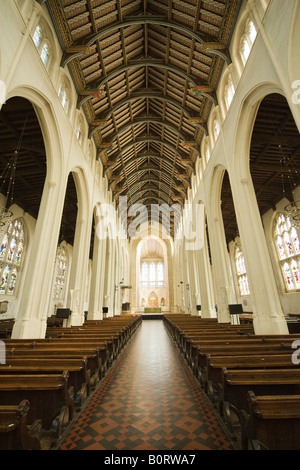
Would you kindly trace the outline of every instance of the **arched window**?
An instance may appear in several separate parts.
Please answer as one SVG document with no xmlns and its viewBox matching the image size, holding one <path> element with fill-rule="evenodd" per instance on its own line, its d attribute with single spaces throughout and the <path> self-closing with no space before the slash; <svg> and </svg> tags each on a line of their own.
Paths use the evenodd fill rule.
<svg viewBox="0 0 300 470">
<path fill-rule="evenodd" d="M 44 65 L 47 66 L 49 60 L 50 54 L 50 45 L 45 33 L 44 28 L 39 25 L 38 25 L 35 30 L 33 37 L 33 41 L 36 47 L 39 52 L 41 59 Z"/>
<path fill-rule="evenodd" d="M 142 265 L 141 276 L 141 285 L 143 286 L 147 286 L 148 282 L 148 265 L 145 261 Z"/>
<path fill-rule="evenodd" d="M 297 230 L 293 227 L 289 218 L 282 213 L 280 213 L 275 220 L 273 237 L 276 246 L 279 263 L 286 287 L 288 291 L 300 289 L 299 269 L 300 263 L 300 245 Z"/>
<path fill-rule="evenodd" d="M 0 250 L 0 295 L 13 295 L 15 294 L 24 255 L 24 230 L 22 222 L 18 219 L 10 223 L 3 238 Z"/>
<path fill-rule="evenodd" d="M 65 290 L 67 275 L 67 258 L 66 251 L 64 246 L 60 245 L 57 251 L 56 259 L 55 272 L 54 300 L 63 300 L 65 296 Z"/>
<path fill-rule="evenodd" d="M 79 142 L 80 144 L 82 140 L 82 136 L 81 123 L 79 123 L 77 129 L 76 133 L 76 137 Z"/>
<path fill-rule="evenodd" d="M 214 119 L 213 124 L 213 130 L 215 139 L 216 141 L 220 133 L 220 125 L 218 119 Z"/>
<path fill-rule="evenodd" d="M 251 51 L 251 49 L 255 40 L 257 33 L 256 29 L 252 21 L 251 20 L 247 20 L 244 33 L 241 39 L 240 46 L 240 51 L 242 59 L 244 66 L 247 61 Z"/>
<path fill-rule="evenodd" d="M 68 112 L 69 104 L 69 97 L 67 88 L 65 84 L 65 83 L 62 82 L 60 85 L 58 93 L 59 98 L 62 105 L 66 112 L 66 113 Z"/>
<path fill-rule="evenodd" d="M 250 295 L 250 291 L 249 286 L 244 257 L 243 253 L 239 247 L 237 246 L 235 249 L 235 263 L 238 282 L 239 289 L 240 293 L 240 296 L 243 296 Z"/>
<path fill-rule="evenodd" d="M 155 286 L 156 284 L 156 267 L 154 262 L 151 262 L 150 265 L 149 275 L 150 279 L 150 284 L 151 286 Z"/>
<path fill-rule="evenodd" d="M 41 50 L 41 56 L 42 62 L 44 63 L 45 67 L 47 63 L 49 58 L 49 44 L 46 42 L 45 42 L 42 47 Z"/>
<path fill-rule="evenodd" d="M 203 151 L 205 164 L 206 162 L 207 164 L 210 158 L 210 149 L 208 143 L 208 141 L 206 140 L 203 146 Z"/>
<path fill-rule="evenodd" d="M 157 285 L 159 286 L 163 286 L 164 284 L 164 277 L 163 264 L 162 262 L 158 262 L 157 265 Z"/>
<path fill-rule="evenodd" d="M 41 43 L 42 35 L 42 31 L 40 26 L 38 25 L 35 30 L 33 37 L 33 40 L 36 47 L 39 48 L 39 47 Z"/>
<path fill-rule="evenodd" d="M 235 93 L 235 89 L 231 74 L 230 74 L 228 78 L 227 85 L 226 83 L 224 94 L 227 110 L 228 110 L 230 106 L 233 99 Z"/>
</svg>

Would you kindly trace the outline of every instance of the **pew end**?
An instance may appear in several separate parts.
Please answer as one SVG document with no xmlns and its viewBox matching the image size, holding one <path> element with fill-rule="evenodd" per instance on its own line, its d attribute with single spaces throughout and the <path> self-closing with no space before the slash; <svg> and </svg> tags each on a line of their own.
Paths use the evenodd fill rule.
<svg viewBox="0 0 300 470">
<path fill-rule="evenodd" d="M 248 392 L 249 413 L 248 420 L 242 427 L 242 446 L 243 450 L 299 450 L 300 446 L 300 395 L 281 395 L 261 396 L 257 395 L 252 391 Z"/>
<path fill-rule="evenodd" d="M 42 424 L 41 420 L 37 419 L 30 425 L 27 422 L 27 416 L 30 406 L 29 400 L 23 400 L 17 405 L 4 405 L 0 406 L 0 450 L 41 450 L 40 438 L 41 439 Z"/>
</svg>

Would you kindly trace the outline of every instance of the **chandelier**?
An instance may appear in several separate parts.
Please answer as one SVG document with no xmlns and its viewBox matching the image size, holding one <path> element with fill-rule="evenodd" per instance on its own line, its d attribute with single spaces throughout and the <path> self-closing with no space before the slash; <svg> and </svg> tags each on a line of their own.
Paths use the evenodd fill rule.
<svg viewBox="0 0 300 470">
<path fill-rule="evenodd" d="M 281 174 L 282 184 L 283 198 L 287 197 L 290 201 L 284 208 L 285 213 L 289 218 L 291 225 L 297 229 L 300 229 L 300 200 L 292 200 L 296 194 L 295 192 L 299 184 L 299 172 L 298 168 L 293 161 L 293 158 L 287 157 L 284 153 L 281 145 L 279 145 L 279 148 L 282 153 L 281 164 Z"/>
<path fill-rule="evenodd" d="M 15 178 L 18 158 L 27 120 L 27 116 L 22 130 L 20 135 L 18 144 L 16 149 L 9 160 L 3 172 L 0 176 L 0 193 L 5 199 L 5 205 L 0 207 L 0 230 L 4 230 L 8 226 L 11 221 L 13 217 L 13 212 L 9 209 L 12 207 L 14 200 Z"/>
<path fill-rule="evenodd" d="M 286 205 L 284 209 L 290 220 L 292 226 L 296 228 L 300 228 L 300 200 L 296 200 Z"/>
<path fill-rule="evenodd" d="M 0 206 L 0 226 L 2 229 L 9 224 L 13 216 L 13 212 L 8 208 L 12 206 L 14 197 L 14 193 L 15 177 L 16 167 L 18 156 L 18 151 L 16 150 L 12 156 L 7 164 L 5 169 L 3 173 L 0 177 L 1 185 L 0 192 L 5 198 L 6 202 L 5 206 Z"/>
</svg>

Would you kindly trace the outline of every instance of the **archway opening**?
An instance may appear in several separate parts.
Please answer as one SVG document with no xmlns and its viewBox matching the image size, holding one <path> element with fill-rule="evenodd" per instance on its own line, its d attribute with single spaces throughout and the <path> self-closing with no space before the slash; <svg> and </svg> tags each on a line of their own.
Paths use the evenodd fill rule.
<svg viewBox="0 0 300 470">
<path fill-rule="evenodd" d="M 142 311 L 146 311 L 156 309 L 161 312 L 165 311 L 169 309 L 169 287 L 168 264 L 167 248 L 163 240 L 156 236 L 150 235 L 139 242 L 137 249 L 136 264 L 137 310 Z"/>
<path fill-rule="evenodd" d="M 27 99 L 20 97 L 14 97 L 7 100 L 0 110 L 0 146 L 1 150 L 0 167 L 0 176 L 4 176 L 6 169 L 9 164 L 13 164 L 12 158 L 17 150 L 17 159 L 15 163 L 15 173 L 11 189 L 13 192 L 12 200 L 7 201 L 8 206 L 14 203 L 36 220 L 38 216 L 47 170 L 46 161 L 46 154 L 43 135 L 35 109 L 32 103 Z M 8 187 L 4 185 L 2 178 L 0 191 L 2 197 L 6 198 Z M 11 199 L 11 192 L 7 198 Z"/>
</svg>

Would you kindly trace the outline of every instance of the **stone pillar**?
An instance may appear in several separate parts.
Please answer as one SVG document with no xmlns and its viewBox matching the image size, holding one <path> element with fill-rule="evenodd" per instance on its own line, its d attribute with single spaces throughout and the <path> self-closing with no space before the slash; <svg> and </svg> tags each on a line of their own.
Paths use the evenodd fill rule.
<svg viewBox="0 0 300 470">
<path fill-rule="evenodd" d="M 229 255 L 227 250 L 223 222 L 220 207 L 218 209 L 218 213 L 210 214 L 208 212 L 207 216 L 212 256 L 213 272 L 215 283 L 217 306 L 218 310 L 217 314 L 219 323 L 230 323 L 231 319 L 229 313 L 228 304 L 236 303 L 235 296 L 233 290 L 233 285 L 230 270 L 230 264 Z"/>
<path fill-rule="evenodd" d="M 83 324 L 85 319 L 84 316 L 84 307 L 85 293 L 86 279 L 88 271 L 89 250 L 90 248 L 91 232 L 92 214 L 90 208 L 86 209 L 87 213 L 83 214 L 82 206 L 78 212 L 75 233 L 70 279 L 68 300 L 66 305 L 71 309 L 72 313 L 67 326 L 79 326 Z"/>
<path fill-rule="evenodd" d="M 251 297 L 253 304 L 253 323 L 256 334 L 288 334 L 288 328 L 282 309 L 268 249 L 251 177 L 249 177 L 232 183 L 232 192 L 235 206 L 239 232 L 246 264 L 247 274 L 249 281 Z"/>
<path fill-rule="evenodd" d="M 197 280 L 195 263 L 195 259 L 197 251 L 191 250 L 187 252 L 188 264 L 188 274 L 189 278 L 188 285 L 188 290 L 190 306 L 191 310 L 190 312 L 193 316 L 198 314 L 196 307 L 197 303 L 197 293 L 198 287 Z"/>
<path fill-rule="evenodd" d="M 216 316 L 215 304 L 212 278 L 211 267 L 209 259 L 207 239 L 206 235 L 204 235 L 204 244 L 202 248 L 198 251 L 196 256 L 197 262 L 199 280 L 199 284 L 201 303 L 201 318 L 215 318 Z"/>
<path fill-rule="evenodd" d="M 104 272 L 103 267 L 105 258 L 106 240 L 100 239 L 97 234 L 97 227 L 95 231 L 94 247 L 93 254 L 92 275 L 91 284 L 89 305 L 88 312 L 88 320 L 98 320 L 102 319 L 102 308 L 103 286 L 103 280 Z"/>
<path fill-rule="evenodd" d="M 64 200 L 64 193 L 59 191 L 59 185 L 46 179 L 35 230 L 32 243 L 32 248 L 25 279 L 22 297 L 20 301 L 19 313 L 14 326 L 12 334 L 12 338 L 20 338 L 24 339 L 35 338 L 44 338 L 46 333 L 48 304 L 52 286 L 53 272 L 62 212 Z"/>
</svg>

